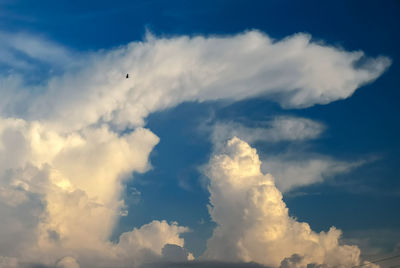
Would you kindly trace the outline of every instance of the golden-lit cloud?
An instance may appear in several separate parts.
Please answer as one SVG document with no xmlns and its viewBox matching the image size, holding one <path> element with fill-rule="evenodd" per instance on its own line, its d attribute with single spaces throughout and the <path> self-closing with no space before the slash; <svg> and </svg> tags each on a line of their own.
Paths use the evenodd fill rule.
<svg viewBox="0 0 400 268">
<path fill-rule="evenodd" d="M 351 267 L 360 264 L 360 249 L 355 245 L 340 245 L 341 231 L 332 226 L 327 232 L 315 233 L 307 223 L 298 221 L 289 215 L 288 209 L 282 199 L 282 193 L 275 187 L 274 179 L 271 174 L 263 174 L 260 169 L 261 165 L 257 152 L 246 143 L 235 136 L 227 142 L 226 146 L 216 153 L 210 161 L 207 171 L 210 182 L 210 205 L 209 210 L 212 218 L 217 224 L 212 237 L 208 241 L 207 249 L 203 257 L 209 259 L 232 261 L 252 261 L 272 267 L 309 267 L 306 265 L 326 265 L 330 267 Z"/>
<path fill-rule="evenodd" d="M 90 127 L 65 135 L 58 134 L 37 122 L 27 122 L 21 119 L 1 119 L 0 137 L 2 137 L 0 155 L 4 157 L 1 168 L 2 180 L 0 184 L 0 212 L 6 220 L 0 227 L 0 250 L 25 261 L 36 262 L 41 261 L 50 266 L 66 255 L 73 256 L 86 266 L 98 258 L 107 263 L 127 263 L 135 251 L 135 262 L 140 263 L 144 258 L 140 252 L 145 251 L 154 258 L 161 257 L 163 245 L 170 244 L 183 245 L 183 241 L 178 235 L 188 230 L 175 224 L 155 221 L 131 232 L 122 234 L 118 244 L 110 243 L 109 238 L 124 205 L 120 195 L 122 180 L 130 178 L 132 171 L 144 172 L 149 168 L 148 155 L 158 142 L 158 137 L 146 129 L 138 128 L 131 132 L 121 135 L 114 133 L 104 126 L 94 128 Z M 72 262 L 64 260 L 59 265 Z"/>
<path fill-rule="evenodd" d="M 185 251 L 181 234 L 189 230 L 174 222 L 154 221 L 122 234 L 117 242 L 111 242 L 110 237 L 124 208 L 122 181 L 132 178 L 133 172 L 145 172 L 150 168 L 149 155 L 160 139 L 145 126 L 145 119 L 151 113 L 175 106 L 186 101 L 198 101 L 239 100 L 262 95 L 286 108 L 301 108 L 347 98 L 359 87 L 379 77 L 391 63 L 386 57 L 366 58 L 362 52 L 351 52 L 312 42 L 309 35 L 299 34 L 277 41 L 258 31 L 249 31 L 241 34 L 222 37 L 185 36 L 168 38 L 158 38 L 149 35 L 144 42 L 135 42 L 113 49 L 78 55 L 61 46 L 30 35 L 0 34 L 9 40 L 0 45 L 0 54 L 9 55 L 0 61 L 16 71 L 0 75 L 0 213 L 0 267 L 17 267 L 29 263 L 68 268 L 87 267 L 115 267 L 138 266 L 148 261 L 192 258 L 191 254 Z M 215 156 L 211 163 L 211 216 L 219 225 L 210 241 L 206 254 L 210 258 L 236 260 L 252 260 L 277 267 L 283 259 L 299 253 L 304 263 L 358 263 L 359 249 L 354 246 L 341 246 L 337 245 L 340 232 L 335 229 L 319 234 L 312 232 L 307 224 L 297 222 L 290 217 L 271 176 L 260 174 L 260 162 L 255 151 L 242 141 L 235 139 L 230 141 L 226 154 Z M 319 135 L 320 125 L 310 121 L 295 122 L 289 121 L 272 127 L 286 134 L 286 139 L 304 139 Z M 33 68 L 32 61 L 53 66 L 58 70 L 39 83 L 32 83 L 24 76 Z M 285 128 L 294 124 L 296 128 L 305 126 L 310 131 L 301 136 L 294 136 Z"/>
</svg>

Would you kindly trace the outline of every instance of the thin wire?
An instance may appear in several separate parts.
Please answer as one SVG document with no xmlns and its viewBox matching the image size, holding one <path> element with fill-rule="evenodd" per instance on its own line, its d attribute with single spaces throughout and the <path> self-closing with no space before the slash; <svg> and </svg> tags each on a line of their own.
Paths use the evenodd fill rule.
<svg viewBox="0 0 400 268">
<path fill-rule="evenodd" d="M 368 263 L 360 264 L 362 265 L 353 266 L 352 268 L 364 266 L 369 264 L 370 263 L 376 263 L 388 260 L 393 259 L 400 257 L 400 253 L 399 255 L 397 255 L 381 259 L 380 259 L 373 261 L 369 261 Z M 399 266 L 395 266 L 395 267 L 399 267 L 400 265 Z M 392 268 L 394 267 L 389 267 Z"/>
</svg>

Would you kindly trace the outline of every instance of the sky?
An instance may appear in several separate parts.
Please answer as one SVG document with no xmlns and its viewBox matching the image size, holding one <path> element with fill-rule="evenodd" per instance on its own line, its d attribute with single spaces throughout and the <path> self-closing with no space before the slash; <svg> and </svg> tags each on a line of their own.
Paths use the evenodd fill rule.
<svg viewBox="0 0 400 268">
<path fill-rule="evenodd" d="M 0 0 L 0 268 L 45 267 L 81 268 L 92 267 L 271 267 L 289 268 L 322 267 L 392 267 L 400 264 L 400 168 L 399 149 L 399 48 L 400 1 L 262 1 L 254 0 L 152 1 L 56 1 Z M 393 256 L 389 261 L 371 262 Z"/>
</svg>

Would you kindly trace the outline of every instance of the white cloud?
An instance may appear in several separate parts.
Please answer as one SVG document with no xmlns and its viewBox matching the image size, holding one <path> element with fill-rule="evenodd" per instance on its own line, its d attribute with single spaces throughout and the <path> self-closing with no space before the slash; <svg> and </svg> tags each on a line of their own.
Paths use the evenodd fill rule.
<svg viewBox="0 0 400 268">
<path fill-rule="evenodd" d="M 285 192 L 289 191 L 297 187 L 311 184 L 321 182 L 328 178 L 338 174 L 346 173 L 364 164 L 367 161 L 357 161 L 349 162 L 337 160 L 331 158 L 323 155 L 309 155 L 301 153 L 297 154 L 292 153 L 290 154 L 286 154 L 270 157 L 263 158 L 263 162 L 261 168 L 262 171 L 269 172 L 274 175 L 277 187 L 280 191 Z"/>
<path fill-rule="evenodd" d="M 148 155 L 158 141 L 157 137 L 147 129 L 137 128 L 133 132 L 120 135 L 112 132 L 107 126 L 89 127 L 67 135 L 63 135 L 48 129 L 39 122 L 30 122 L 20 119 L 0 119 L 0 210 L 3 219 L 0 223 L 0 252 L 6 256 L 12 256 L 29 263 L 38 262 L 53 266 L 57 260 L 65 260 L 60 265 L 75 267 L 75 263 L 62 257 L 71 256 L 84 267 L 114 265 L 123 266 L 133 264 L 132 255 L 136 265 L 151 257 L 151 259 L 161 258 L 163 245 L 170 244 L 183 245 L 183 240 L 178 236 L 187 229 L 176 224 L 156 221 L 121 235 L 119 243 L 113 244 L 108 240 L 123 207 L 121 196 L 121 181 L 130 177 L 132 172 L 144 172 L 149 168 Z"/>
<path fill-rule="evenodd" d="M 261 170 L 269 173 L 274 174 L 276 184 L 279 190 L 283 192 L 287 192 L 297 187 L 320 182 L 335 175 L 348 172 L 362 165 L 368 161 L 340 161 L 324 155 L 316 154 L 308 154 L 301 151 L 294 151 L 290 150 L 285 153 L 275 154 L 272 156 L 265 153 L 262 157 L 262 163 Z M 262 126 L 248 127 L 236 122 L 218 122 L 212 126 L 211 140 L 216 151 L 220 150 L 225 147 L 226 141 L 234 137 L 237 137 L 250 144 L 261 141 L 270 143 L 274 143 L 283 141 L 300 143 L 319 138 L 326 127 L 321 123 L 306 118 L 296 117 L 277 116 L 267 121 L 262 123 Z"/>
<path fill-rule="evenodd" d="M 163 247 L 162 252 L 163 257 L 163 261 L 170 262 L 174 261 L 177 262 L 184 262 L 188 260 L 189 256 L 189 254 L 184 248 L 177 245 L 172 244 L 168 244 Z"/>
<path fill-rule="evenodd" d="M 132 248 L 147 248 L 152 250 L 157 254 L 161 255 L 164 247 L 168 244 L 176 245 L 182 247 L 184 244 L 184 240 L 177 235 L 188 231 L 188 228 L 178 226 L 176 222 L 169 224 L 165 221 L 154 221 L 149 224 L 147 224 L 138 229 L 133 230 L 132 232 L 124 233 L 120 236 L 119 246 L 127 250 L 127 254 L 132 254 Z"/>
<path fill-rule="evenodd" d="M 235 136 L 249 143 L 253 143 L 259 141 L 269 142 L 271 143 L 283 141 L 301 141 L 318 138 L 325 128 L 323 124 L 309 119 L 296 117 L 278 116 L 269 121 L 265 122 L 263 126 L 253 127 L 248 127 L 236 122 L 218 122 L 213 126 L 212 135 L 212 141 L 215 147 L 219 147 L 227 141 Z"/>
<path fill-rule="evenodd" d="M 274 174 L 276 184 L 279 190 L 283 192 L 287 192 L 298 187 L 320 182 L 335 175 L 345 173 L 364 164 L 371 160 L 347 161 L 337 160 L 325 155 L 317 154 L 308 154 L 300 150 L 289 149 L 288 152 L 271 155 L 267 152 L 262 155 L 262 163 L 261 170 L 268 173 Z M 321 123 L 305 118 L 297 117 L 277 116 L 269 121 L 263 122 L 261 126 L 251 127 L 235 122 L 218 122 L 211 126 L 211 140 L 216 151 L 221 150 L 229 139 L 236 137 L 250 144 L 261 141 L 271 143 L 281 142 L 283 141 L 300 144 L 320 137 L 326 127 Z"/>
<path fill-rule="evenodd" d="M 179 226 L 176 222 L 169 224 L 165 221 L 154 221 L 145 225 L 144 225 L 139 229 L 134 229 L 133 231 L 121 234 L 119 243 L 118 244 L 116 250 L 118 256 L 123 258 L 125 264 L 130 266 L 134 265 L 135 266 L 145 262 L 152 262 L 164 259 L 166 256 L 165 248 L 168 248 L 172 245 L 183 249 L 184 241 L 180 236 L 183 233 L 188 231 L 188 228 Z M 187 260 L 188 254 L 184 260 L 180 255 L 169 254 L 168 257 L 170 261 L 183 261 Z M 116 260 L 109 264 L 115 266 Z"/>
<path fill-rule="evenodd" d="M 51 64 L 52 68 L 59 67 L 65 68 L 65 65 L 73 64 L 76 59 L 68 49 L 63 47 L 44 38 L 39 37 L 26 33 L 21 32 L 19 33 L 14 33 L 0 32 L 0 38 L 2 41 L 0 45 L 0 55 L 2 55 L 0 62 L 8 67 L 13 69 L 31 71 L 37 67 L 38 63 Z M 38 62 L 32 62 L 33 60 Z"/>
<path fill-rule="evenodd" d="M 207 249 L 203 257 L 210 259 L 223 260 L 254 261 L 271 267 L 307 267 L 307 265 L 326 265 L 330 267 L 351 267 L 360 263 L 360 251 L 357 246 L 340 245 L 341 231 L 333 227 L 327 232 L 315 233 L 307 223 L 297 221 L 288 215 L 288 209 L 282 199 L 282 194 L 275 186 L 273 177 L 269 174 L 263 174 L 260 169 L 261 163 L 255 149 L 251 148 L 247 143 L 235 137 L 227 142 L 226 147 L 212 157 L 209 164 L 208 175 L 210 179 L 210 212 L 212 219 L 217 225 L 212 237 L 208 240 Z"/>
<path fill-rule="evenodd" d="M 188 229 L 163 221 L 155 221 L 121 235 L 119 243 L 110 243 L 109 238 L 124 205 L 121 196 L 121 182 L 135 172 L 145 172 L 150 166 L 147 158 L 159 139 L 150 130 L 143 128 L 146 115 L 187 101 L 236 100 L 262 95 L 278 102 L 285 107 L 299 108 L 349 97 L 358 87 L 375 79 L 389 66 L 390 60 L 386 58 L 366 59 L 363 65 L 355 68 L 355 63 L 364 56 L 361 52 L 349 52 L 311 42 L 308 35 L 298 34 L 277 42 L 257 30 L 224 37 L 177 37 L 166 39 L 153 37 L 143 42 L 135 42 L 107 51 L 101 51 L 77 55 L 56 44 L 30 35 L 0 33 L 8 41 L 0 44 L 1 63 L 14 71 L 0 74 L 0 211 L 0 244 L 1 266 L 18 266 L 18 260 L 22 263 L 39 263 L 64 267 L 89 267 L 138 265 L 150 259 L 162 258 L 164 245 L 173 244 L 183 248 L 184 242 L 179 236 Z M 42 64 L 59 69 L 58 74 L 48 73 L 49 79 L 33 85 L 26 79 L 29 72 Z M 318 127 L 302 136 L 293 136 L 286 130 L 287 122 L 282 125 L 272 125 L 289 139 L 304 139 L 318 134 Z M 340 233 L 331 230 L 326 236 L 334 241 Z M 248 172 L 258 176 L 260 172 L 250 164 Z M 130 73 L 131 79 L 125 79 L 125 73 Z M 311 124 L 305 124 L 308 130 Z"/>
<path fill-rule="evenodd" d="M 116 125 L 123 129 L 127 126 L 143 126 L 145 118 L 149 113 L 171 107 L 185 101 L 201 101 L 225 99 L 237 100 L 260 95 L 277 101 L 285 107 L 298 108 L 327 103 L 349 97 L 358 87 L 375 79 L 391 64 L 388 58 L 365 59 L 360 67 L 355 64 L 364 57 L 362 52 L 348 52 L 332 47 L 311 42 L 309 34 L 298 34 L 276 42 L 259 31 L 250 31 L 245 33 L 226 37 L 178 37 L 167 39 L 150 38 L 144 42 L 134 42 L 107 52 L 103 51 L 80 56 L 77 64 L 66 69 L 64 75 L 51 78 L 45 86 L 39 86 L 35 93 L 27 95 L 25 113 L 15 114 L 15 111 L 24 110 L 18 101 L 10 99 L 0 105 L 3 114 L 47 120 L 54 127 L 65 129 L 77 129 L 100 120 Z M 7 86 L 1 90 L 5 96 L 11 95 Z M 12 79 L 3 76 L 4 81 L 8 83 L 17 83 Z M 124 79 L 126 73 L 132 74 L 130 79 Z"/>
</svg>

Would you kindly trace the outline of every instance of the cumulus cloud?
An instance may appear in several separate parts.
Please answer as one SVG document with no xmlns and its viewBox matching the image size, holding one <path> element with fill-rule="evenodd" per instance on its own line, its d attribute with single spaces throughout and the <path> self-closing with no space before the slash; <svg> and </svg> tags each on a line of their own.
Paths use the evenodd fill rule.
<svg viewBox="0 0 400 268">
<path fill-rule="evenodd" d="M 195 260 L 197 261 L 181 262 L 161 262 L 142 265 L 141 268 L 201 268 L 205 267 L 210 268 L 267 268 L 266 266 L 252 262 L 234 262 L 212 261 L 203 261 Z"/>
<path fill-rule="evenodd" d="M 279 190 L 283 192 L 287 192 L 298 187 L 320 182 L 335 175 L 348 172 L 368 162 L 367 160 L 351 161 L 345 161 L 337 160 L 325 155 L 307 153 L 300 150 L 294 151 L 289 149 L 287 152 L 273 155 L 262 155 L 262 163 L 261 170 L 268 173 L 274 174 L 275 182 Z M 211 140 L 216 151 L 223 149 L 229 139 L 236 137 L 250 144 L 261 141 L 269 143 L 286 142 L 302 144 L 310 140 L 319 138 L 326 128 L 324 124 L 307 118 L 282 116 L 277 116 L 267 121 L 259 123 L 254 127 L 249 127 L 237 122 L 218 122 L 211 127 Z"/>
<path fill-rule="evenodd" d="M 30 122 L 20 119 L 1 119 L 0 136 L 0 212 L 3 219 L 0 224 L 0 249 L 2 254 L 19 258 L 28 262 L 42 262 L 47 265 L 54 265 L 55 261 L 69 255 L 78 258 L 80 263 L 87 267 L 96 263 L 96 259 L 101 259 L 97 266 L 114 263 L 129 264 L 131 256 L 135 255 L 135 262 L 139 263 L 150 256 L 154 258 L 161 257 L 161 248 L 168 243 L 183 246 L 183 240 L 178 236 L 187 229 L 174 223 L 170 224 L 156 221 L 121 235 L 119 243 L 114 245 L 108 240 L 119 216 L 119 210 L 124 206 L 121 197 L 121 182 L 131 176 L 132 171 L 143 172 L 149 168 L 148 157 L 149 153 L 158 142 L 158 138 L 148 130 L 140 128 L 122 135 L 113 132 L 106 126 L 85 128 L 79 132 L 63 135 L 46 128 L 38 122 Z"/>
<path fill-rule="evenodd" d="M 130 178 L 133 172 L 145 172 L 150 168 L 149 155 L 158 141 L 158 137 L 145 127 L 145 119 L 150 113 L 174 106 L 186 101 L 238 100 L 261 95 L 278 102 L 284 107 L 298 108 L 327 103 L 350 96 L 358 87 L 375 79 L 389 66 L 390 60 L 383 57 L 373 59 L 365 57 L 362 52 L 349 52 L 312 42 L 310 36 L 301 33 L 277 42 L 259 31 L 251 31 L 237 35 L 221 37 L 184 37 L 162 38 L 150 37 L 142 42 L 135 42 L 113 49 L 77 55 L 61 46 L 31 35 L 0 33 L 5 41 L 0 45 L 1 67 L 9 71 L 0 74 L 0 200 L 0 267 L 17 267 L 21 263 L 39 263 L 46 266 L 73 267 L 137 266 L 149 260 L 184 256 L 176 250 L 185 246 L 181 235 L 187 228 L 163 221 L 154 221 L 121 235 L 118 243 L 111 243 L 109 239 L 124 206 L 121 195 L 122 181 Z M 289 139 L 304 139 L 317 134 L 319 127 L 308 121 L 300 123 L 314 130 L 296 138 L 284 129 L 291 123 L 287 119 L 283 125 L 272 125 L 271 129 L 277 129 Z M 43 64 L 49 68 L 44 80 L 36 84 L 27 78 L 31 69 L 40 70 Z M 334 229 L 326 234 L 326 241 L 336 241 L 340 233 Z M 218 201 L 213 199 L 214 209 L 210 212 L 218 223 Z M 233 256 L 237 253 L 234 245 L 227 243 L 227 252 Z M 249 174 L 260 175 L 257 167 L 249 165 Z M 303 225 L 290 223 L 294 226 L 316 236 Z M 262 186 L 269 189 L 279 197 L 277 189 Z M 257 214 L 258 203 L 254 201 L 254 213 Z M 315 246 L 325 252 L 328 246 Z M 210 253 L 213 249 L 214 238 L 210 242 Z M 224 214 L 234 212 L 228 207 Z M 125 79 L 125 73 L 130 73 L 131 78 Z M 53 73 L 52 68 L 59 70 Z"/>
<path fill-rule="evenodd" d="M 203 257 L 210 259 L 224 260 L 253 261 L 272 267 L 306 267 L 310 265 L 332 267 L 350 267 L 360 264 L 360 251 L 357 246 L 345 245 L 340 244 L 341 231 L 332 226 L 329 231 L 317 233 L 313 231 L 307 223 L 297 221 L 289 215 L 288 209 L 282 199 L 282 194 L 276 187 L 272 175 L 261 173 L 261 162 L 255 149 L 252 148 L 245 142 L 235 137 L 228 141 L 225 148 L 213 156 L 209 163 L 208 174 L 210 181 L 210 205 L 209 209 L 212 220 L 218 223 L 212 237 L 208 240 L 207 249 Z"/>
<path fill-rule="evenodd" d="M 173 244 L 167 244 L 163 247 L 162 252 L 162 256 L 163 261 L 168 262 L 183 262 L 193 258 L 193 256 L 190 256 L 186 249 L 177 245 Z"/>
<path fill-rule="evenodd" d="M 57 262 L 55 266 L 57 268 L 80 268 L 79 263 L 72 257 L 67 256 L 65 257 L 64 257 L 58 261 Z"/>
</svg>

